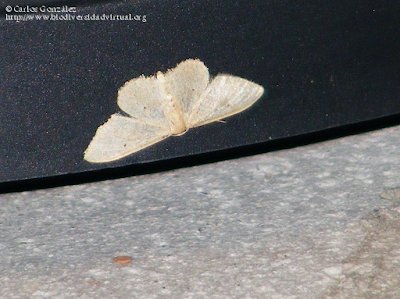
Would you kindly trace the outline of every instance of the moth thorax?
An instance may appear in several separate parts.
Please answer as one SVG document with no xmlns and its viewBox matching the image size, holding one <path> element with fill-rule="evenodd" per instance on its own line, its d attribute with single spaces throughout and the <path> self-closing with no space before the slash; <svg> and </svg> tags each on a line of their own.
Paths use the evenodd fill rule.
<svg viewBox="0 0 400 299">
<path fill-rule="evenodd" d="M 188 128 L 187 127 L 182 114 L 179 103 L 176 101 L 172 95 L 168 94 L 166 98 L 168 105 L 166 105 L 167 112 L 166 115 L 168 115 L 169 123 L 172 135 L 180 135 L 186 132 Z"/>
<path fill-rule="evenodd" d="M 188 129 L 182 119 L 177 119 L 177 122 L 171 122 L 171 134 L 174 135 L 181 135 L 187 131 Z"/>
</svg>

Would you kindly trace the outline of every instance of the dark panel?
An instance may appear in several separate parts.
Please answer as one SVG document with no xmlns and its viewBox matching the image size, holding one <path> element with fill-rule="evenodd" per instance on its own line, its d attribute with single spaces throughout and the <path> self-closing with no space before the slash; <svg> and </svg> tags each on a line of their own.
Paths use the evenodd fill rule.
<svg viewBox="0 0 400 299">
<path fill-rule="evenodd" d="M 0 27 L 0 73 L 0 182 L 70 173 L 168 159 L 284 138 L 400 113 L 400 17 L 400 1 L 309 1 L 301 4 L 294 1 L 231 1 L 225 0 L 203 1 L 163 0 L 137 1 L 100 3 L 87 6 L 78 6 L 75 15 L 140 15 L 142 21 L 9 21 L 3 11 Z M 172 68 L 182 60 L 196 57 L 205 62 L 212 75 L 223 72 L 246 78 L 264 86 L 267 91 L 266 95 L 250 109 L 227 120 L 191 130 L 181 137 L 173 137 L 124 159 L 112 163 L 96 165 L 83 161 L 83 152 L 92 138 L 98 126 L 119 110 L 116 101 L 118 88 L 128 80 L 142 74 L 149 75 Z"/>
</svg>

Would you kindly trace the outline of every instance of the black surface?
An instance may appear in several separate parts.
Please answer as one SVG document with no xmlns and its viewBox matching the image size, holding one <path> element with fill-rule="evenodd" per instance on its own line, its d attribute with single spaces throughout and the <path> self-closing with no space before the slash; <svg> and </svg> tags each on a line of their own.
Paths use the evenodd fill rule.
<svg viewBox="0 0 400 299">
<path fill-rule="evenodd" d="M 77 8 L 77 14 L 121 14 L 146 15 L 146 21 L 7 21 L 3 12 L 1 23 L 0 60 L 1 69 L 0 92 L 0 182 L 56 175 L 149 162 L 196 154 L 284 138 L 400 113 L 400 17 L 400 3 L 396 1 L 310 1 L 300 4 L 293 1 L 156 1 L 111 2 Z M 106 164 L 91 164 L 83 160 L 83 153 L 98 127 L 119 109 L 116 103 L 117 89 L 128 80 L 141 74 L 150 75 L 173 67 L 182 60 L 198 57 L 205 62 L 212 75 L 224 72 L 249 79 L 264 86 L 268 93 L 249 110 L 227 119 L 226 123 L 216 123 L 191 130 L 181 137 L 170 138 L 149 148 L 118 161 Z"/>
</svg>

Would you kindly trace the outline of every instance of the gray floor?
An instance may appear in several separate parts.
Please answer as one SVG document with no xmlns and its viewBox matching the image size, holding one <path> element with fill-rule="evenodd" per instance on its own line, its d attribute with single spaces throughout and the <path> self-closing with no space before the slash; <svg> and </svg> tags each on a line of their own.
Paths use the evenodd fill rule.
<svg viewBox="0 0 400 299">
<path fill-rule="evenodd" d="M 279 298 L 400 298 L 400 157 L 398 150 L 400 143 L 400 126 L 369 133 L 291 149 L 234 160 L 154 174 L 88 184 L 27 192 L 0 195 L 0 298 Z M 128 265 L 113 264 L 113 256 L 128 255 L 134 260 Z"/>
</svg>

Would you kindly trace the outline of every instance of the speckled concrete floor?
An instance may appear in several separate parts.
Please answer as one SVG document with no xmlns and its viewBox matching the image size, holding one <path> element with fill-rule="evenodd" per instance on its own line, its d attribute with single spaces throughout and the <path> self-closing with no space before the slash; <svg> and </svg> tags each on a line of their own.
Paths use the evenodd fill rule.
<svg viewBox="0 0 400 299">
<path fill-rule="evenodd" d="M 27 192 L 0 195 L 0 298 L 11 298 L 250 298 L 400 298 L 400 195 L 400 157 L 398 150 L 400 143 L 400 126 L 306 146 L 244 158 L 166 172 L 108 181 Z M 132 256 L 132 263 L 125 265 L 114 264 L 113 257 L 120 255 Z"/>
</svg>

